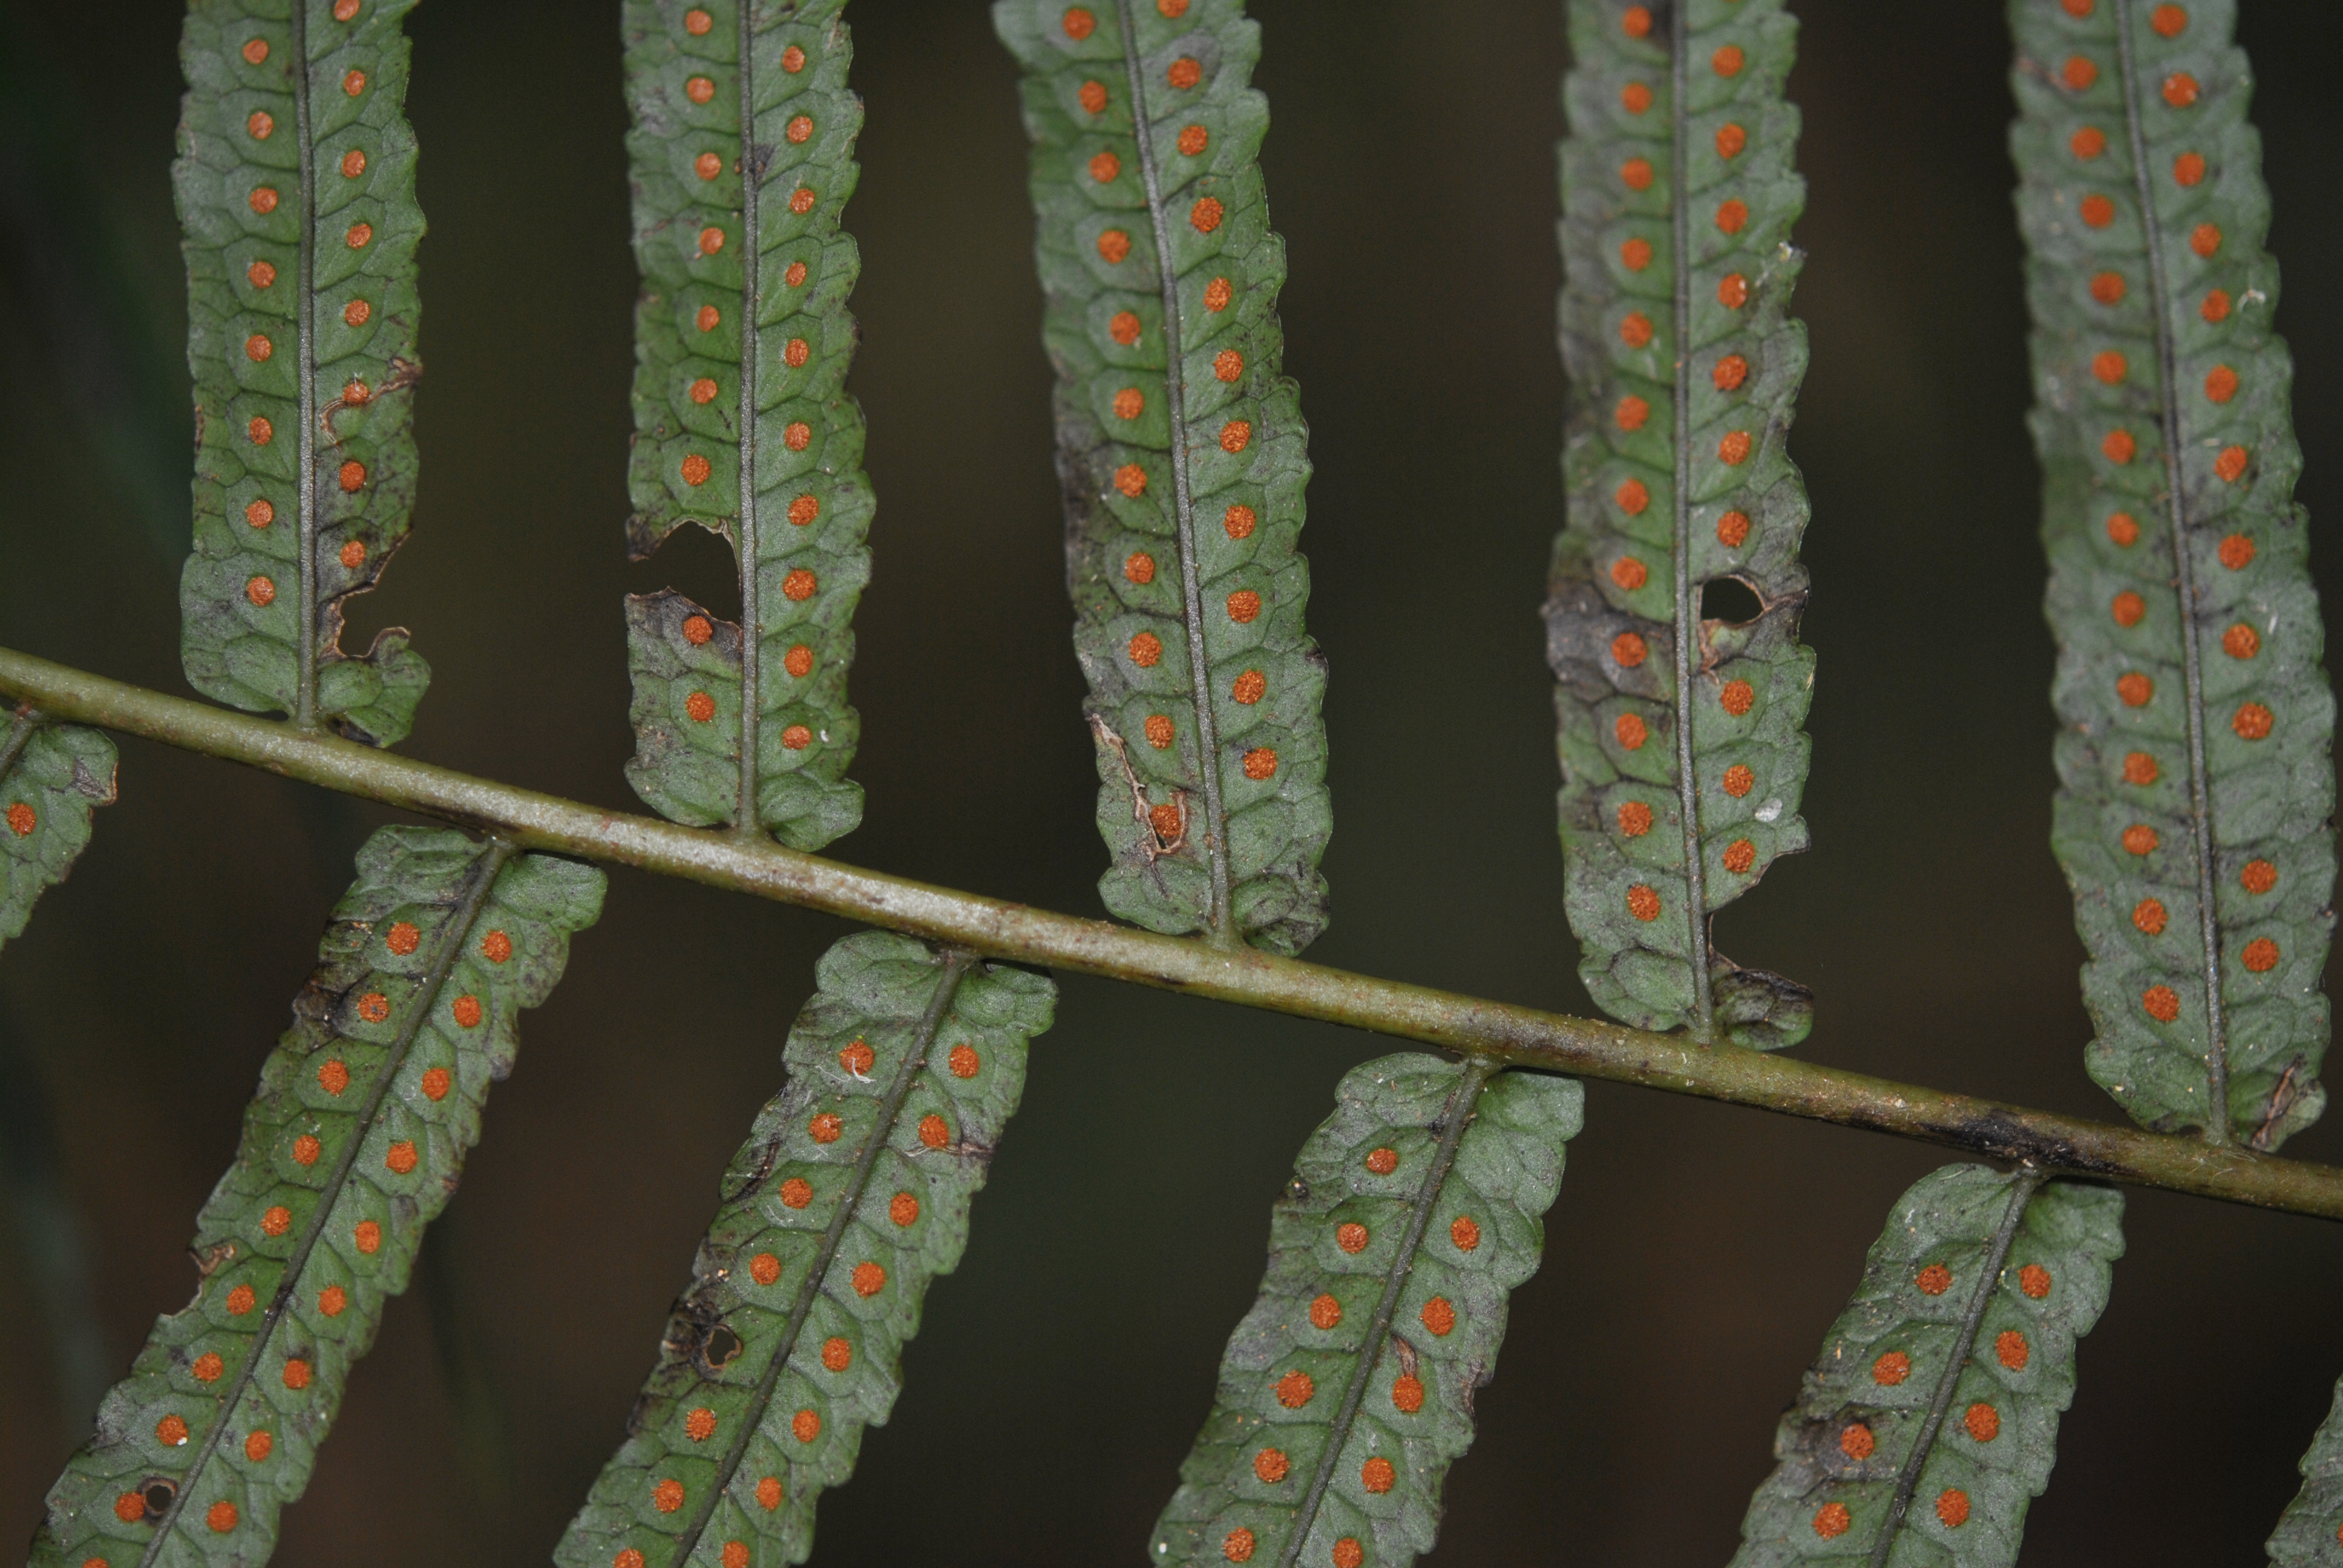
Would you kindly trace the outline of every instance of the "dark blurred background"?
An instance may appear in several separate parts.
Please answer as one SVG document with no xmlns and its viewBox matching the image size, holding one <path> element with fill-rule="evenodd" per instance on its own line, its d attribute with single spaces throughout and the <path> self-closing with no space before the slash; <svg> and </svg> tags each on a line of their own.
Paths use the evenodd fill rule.
<svg viewBox="0 0 2343 1568">
<path fill-rule="evenodd" d="M 1802 162 L 1812 188 L 1799 300 L 1814 346 L 1795 450 L 1813 491 L 1815 848 L 1722 921 L 1744 960 L 1809 981 L 1821 993 L 1808 1058 L 2093 1116 L 2114 1116 L 2080 1066 L 2079 949 L 2047 842 L 2051 710 L 1999 6 L 1805 0 Z M 1264 161 L 1292 277 L 1286 330 L 1314 436 L 1311 626 L 1332 658 L 1336 920 L 1313 959 L 1564 1010 L 1586 1010 L 1561 910 L 1552 729 L 1536 615 L 1558 489 L 1562 381 L 1553 346 L 1555 84 L 1566 60 L 1555 0 L 1257 0 L 1276 116 Z M 393 1308 L 304 1502 L 287 1514 L 281 1564 L 502 1564 L 542 1561 L 617 1437 L 715 1191 L 753 1110 L 777 1087 L 777 1051 L 841 922 L 627 870 L 498 1091 L 463 1191 Z M 899 1410 L 822 1509 L 817 1563 L 1137 1564 L 1259 1274 L 1267 1208 L 1337 1078 L 1391 1042 L 1307 1023 L 1071 978 L 960 1270 L 930 1295 Z M 870 422 L 878 576 L 860 614 L 867 826 L 834 851 L 860 864 L 1089 914 L 1102 856 L 1078 710 L 1013 71 L 977 0 L 879 0 L 855 8 L 863 178 L 848 213 L 866 262 L 852 382 Z M 639 809 L 619 773 L 629 740 L 619 599 L 669 581 L 722 602 L 721 548 L 696 535 L 629 568 L 621 555 L 633 275 L 615 6 L 558 0 L 434 0 L 413 18 L 423 201 L 423 465 L 416 535 L 354 631 L 406 623 L 436 668 L 410 753 L 620 809 Z M 351 858 L 383 812 L 200 758 L 125 742 L 120 801 L 74 877 L 0 958 L 0 1543 L 29 1535 L 40 1496 L 156 1313 L 191 1292 L 192 1216 L 234 1150 L 240 1113 Z M 1515 1295 L 1502 1372 L 1455 1472 L 1436 1563 L 1719 1564 L 1730 1554 L 1775 1420 L 1895 1196 L 1936 1152 L 1856 1132 L 1598 1083 L 1551 1220 L 1544 1271 Z M 170 0 L 0 5 L 0 642 L 173 692 L 189 460 L 177 232 L 166 181 L 179 87 Z M 2068 1459 L 2033 1512 L 2027 1565 L 2258 1561 L 2343 1365 L 2343 1229 L 2156 1194 L 2130 1198 L 2129 1251 L 2061 1435 Z M 2306 499 L 2321 524 L 2343 517 L 2343 13 L 2319 0 L 2245 0 L 2242 37 L 2260 72 Z M 2343 1113 L 2288 1152 L 2343 1160 Z M 2314 556 L 2331 606 L 2343 548 Z"/>
</svg>

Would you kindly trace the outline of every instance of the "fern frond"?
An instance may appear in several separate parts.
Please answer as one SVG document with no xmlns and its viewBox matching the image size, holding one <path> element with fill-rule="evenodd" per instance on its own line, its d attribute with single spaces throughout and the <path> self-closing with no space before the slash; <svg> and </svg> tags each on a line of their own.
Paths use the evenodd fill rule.
<svg viewBox="0 0 2343 1568">
<path fill-rule="evenodd" d="M 2298 1466 L 2305 1483 L 2283 1513 L 2267 1545 L 2268 1560 L 2278 1568 L 2343 1568 L 2343 1382 L 2338 1382 L 2333 1406 Z"/>
<path fill-rule="evenodd" d="M 1472 1441 L 1473 1393 L 1491 1375 L 1505 1323 L 1508 1292 L 1535 1271 L 1543 1242 L 1542 1217 L 1560 1191 L 1565 1142 L 1580 1129 L 1584 1090 L 1574 1081 L 1400 1053 L 1356 1067 L 1339 1086 L 1337 1111 L 1309 1139 L 1272 1218 L 1269 1264 L 1257 1302 L 1232 1336 L 1222 1362 L 1217 1403 L 1182 1472 L 1182 1483 L 1159 1522 L 1151 1561 L 1160 1565 L 1243 1563 L 1400 1568 L 1433 1546 L 1443 1474 Z"/>
<path fill-rule="evenodd" d="M 637 751 L 626 773 L 643 800 L 677 822 L 762 828 L 793 849 L 818 850 L 860 823 L 863 793 L 844 776 L 859 739 L 860 718 L 845 699 L 852 613 L 870 571 L 866 537 L 875 501 L 860 467 L 864 418 L 842 387 L 857 337 L 845 301 L 860 271 L 859 249 L 839 223 L 858 176 L 852 155 L 863 109 L 846 84 L 851 49 L 840 0 L 759 7 L 745 0 L 627 0 L 624 15 L 638 261 L 645 281 L 638 309 L 630 554 L 645 558 L 678 526 L 693 522 L 729 539 L 739 565 L 740 621 L 726 621 L 670 589 L 626 601 Z"/>
<path fill-rule="evenodd" d="M 187 83 L 173 181 L 185 236 L 197 436 L 194 549 L 182 573 L 183 662 L 189 683 L 210 698 L 252 711 L 282 710 L 304 727 L 328 726 L 353 739 L 387 746 L 406 737 L 430 671 L 402 629 L 384 630 L 362 657 L 340 649 L 344 601 L 372 588 L 407 532 L 417 472 L 410 393 L 418 376 L 414 250 L 425 226 L 413 192 L 416 142 L 401 111 L 409 53 L 399 22 L 414 0 L 190 0 L 180 52 Z"/>
<path fill-rule="evenodd" d="M 882 932 L 843 939 L 820 962 L 817 992 L 799 1014 L 784 1050 L 789 1081 L 762 1111 L 726 1177 L 726 1198 L 698 1253 L 692 1284 L 677 1302 L 653 1372 L 628 1421 L 629 1437 L 601 1474 L 556 1556 L 568 1568 L 669 1568 L 801 1563 L 810 1552 L 818 1495 L 850 1477 L 865 1426 L 885 1422 L 899 1389 L 901 1346 L 915 1334 L 928 1282 L 955 1268 L 968 1239 L 970 1206 L 1022 1089 L 1028 1040 L 1049 1028 L 1056 993 L 1050 980 Z"/>
<path fill-rule="evenodd" d="M 2318 1116 L 2326 1093 L 2316 1078 L 2330 1029 L 2320 978 L 2333 925 L 2333 699 L 2322 667 L 2323 630 L 2306 562 L 2307 520 L 2290 496 L 2301 462 L 2289 423 L 2290 358 L 2271 327 L 2278 276 L 2262 245 L 2270 213 L 2255 132 L 2245 117 L 2251 79 L 2223 0 L 2152 8 L 2135 0 L 2107 0 L 2079 17 L 2058 0 L 2016 0 L 2018 207 L 2028 245 L 2036 407 L 2031 421 L 2045 475 L 2044 534 L 2052 566 L 2046 608 L 2061 647 L 2054 696 L 2063 723 L 2054 842 L 2075 893 L 2077 925 L 2090 956 L 2082 981 L 2097 1034 L 2086 1057 L 2090 1073 L 2143 1125 L 2270 1150 Z"/>
<path fill-rule="evenodd" d="M 93 809 L 116 799 L 116 748 L 103 733 L 78 726 L 48 726 L 29 707 L 15 713 L 0 741 L 0 945 L 21 933 L 38 898 L 47 888 L 65 879 L 89 839 Z"/>
<path fill-rule="evenodd" d="M 235 1162 L 203 1208 L 192 1249 L 203 1280 L 188 1308 L 158 1320 L 130 1375 L 105 1398 L 94 1438 L 55 1484 L 31 1560 L 35 1568 L 200 1563 L 254 1568 L 274 1549 L 279 1511 L 303 1493 L 354 1362 L 371 1345 L 387 1298 L 403 1292 L 425 1226 L 452 1196 L 489 1087 L 513 1066 L 518 1012 L 544 1000 L 566 964 L 568 939 L 598 916 L 605 879 L 599 870 L 438 829 L 384 827 L 359 851 L 357 878 L 320 945 L 320 963 L 295 1004 L 296 1022 L 266 1061 Z"/>
<path fill-rule="evenodd" d="M 1303 627 L 1308 568 L 1296 550 L 1309 467 L 1295 384 L 1282 376 L 1275 296 L 1285 274 L 1282 243 L 1269 228 L 1257 152 L 1268 122 L 1265 100 L 1249 85 L 1260 34 L 1237 0 L 1108 0 L 1091 7 L 1046 0 L 997 0 L 995 29 L 1021 63 L 1048 347 L 1058 370 L 1059 466 L 1066 508 L 1069 582 L 1101 783 L 1097 820 L 1113 858 L 1101 889 L 1109 910 L 1148 929 L 1299 952 L 1325 927 L 1327 893 L 1317 867 L 1332 828 L 1321 709 L 1326 665 Z"/>
<path fill-rule="evenodd" d="M 1596 1004 L 1630 1024 L 1771 1049 L 1795 1043 L 1811 1027 L 1811 993 L 1775 975 L 1738 968 L 1711 947 L 1710 917 L 1756 882 L 1776 857 L 1808 847 L 1799 807 L 1810 747 L 1801 728 L 1810 702 L 1815 657 L 1796 641 L 1808 581 L 1796 552 L 1810 508 L 1784 443 L 1807 358 L 1804 327 L 1785 314 L 1802 257 L 1787 241 L 1805 191 L 1792 166 L 1800 117 L 1780 93 L 1794 57 L 1795 23 L 1777 0 L 1654 7 L 1574 0 L 1570 12 L 1574 60 L 1564 91 L 1574 135 L 1562 145 L 1564 261 L 1561 340 L 1572 387 L 1566 454 L 1567 525 L 1556 540 L 1545 614 L 1559 725 L 1567 915 L 1584 950 L 1580 973 Z M 1745 622 L 1703 616 L 1704 588 L 1729 578 L 1753 593 L 1760 611 Z"/>
<path fill-rule="evenodd" d="M 1754 1495 L 1734 1568 L 1769 1568 L 1820 1561 L 1943 1564 L 1946 1568 L 2006 1568 L 2016 1561 L 2026 1508 L 2049 1480 L 2058 1419 L 2074 1396 L 2076 1345 L 2104 1309 L 2122 1246 L 2119 1191 L 1956 1164 L 1926 1175 L 1901 1197 L 1868 1257 L 1863 1280 L 1833 1328 L 1775 1437 L 1776 1469 Z"/>
</svg>

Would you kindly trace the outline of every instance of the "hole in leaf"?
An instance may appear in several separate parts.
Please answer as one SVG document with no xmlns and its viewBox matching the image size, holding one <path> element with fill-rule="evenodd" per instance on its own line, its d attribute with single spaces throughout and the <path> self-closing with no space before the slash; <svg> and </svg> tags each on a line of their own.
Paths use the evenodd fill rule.
<svg viewBox="0 0 2343 1568">
<path fill-rule="evenodd" d="M 151 1480 L 141 1490 L 141 1495 L 146 1506 L 147 1519 L 151 1522 L 158 1520 L 167 1513 L 175 1498 L 176 1491 L 174 1484 L 166 1480 Z"/>
<path fill-rule="evenodd" d="M 721 537 L 695 526 L 679 527 L 662 542 L 653 558 L 629 566 L 628 587 L 635 591 L 648 593 L 669 586 L 723 619 L 738 619 L 740 598 L 737 563 L 729 544 Z M 793 537 L 799 532 L 776 517 L 768 520 L 781 531 Z"/>
<path fill-rule="evenodd" d="M 718 1324 L 709 1332 L 704 1344 L 703 1358 L 711 1367 L 721 1368 L 739 1356 L 745 1346 L 740 1336 L 725 1325 Z"/>
<path fill-rule="evenodd" d="M 1763 613 L 1764 606 L 1755 592 L 1737 578 L 1722 578 L 1706 581 L 1702 587 L 1700 618 L 1735 626 L 1754 620 Z"/>
</svg>

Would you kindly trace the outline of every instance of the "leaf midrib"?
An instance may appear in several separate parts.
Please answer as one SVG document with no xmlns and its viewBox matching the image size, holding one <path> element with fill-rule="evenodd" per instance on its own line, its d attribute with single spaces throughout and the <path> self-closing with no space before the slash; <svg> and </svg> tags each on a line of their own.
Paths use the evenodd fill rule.
<svg viewBox="0 0 2343 1568">
<path fill-rule="evenodd" d="M 317 460 L 315 246 L 317 215 L 311 106 L 311 63 L 307 45 L 307 0 L 293 0 L 289 6 L 289 39 L 298 150 L 299 209 L 302 218 L 297 246 L 297 353 L 298 438 L 297 445 L 297 659 L 294 721 L 306 731 L 317 729 L 318 629 L 317 540 L 321 524 Z"/>
<path fill-rule="evenodd" d="M 1295 1568 L 1342 1455 L 1392 1329 L 1399 1300 L 1410 1277 L 1432 1212 L 1457 1156 L 1463 1134 L 1477 1114 L 1480 1093 L 1499 1069 L 1498 1064 L 1478 1058 L 1470 1060 L 1443 1108 L 1441 1141 L 1413 1202 L 1407 1228 L 1385 1277 L 1384 1284 L 1308 1487 L 1277 1561 L 1277 1568 Z"/>
<path fill-rule="evenodd" d="M 1237 943 L 1221 778 L 1221 751 L 1212 695 L 1194 528 L 1184 396 L 1184 362 L 1180 327 L 1179 276 L 1172 262 L 1172 230 L 1164 209 L 1132 0 L 1117 0 L 1134 133 L 1152 234 L 1161 304 L 1167 363 L 1164 376 L 1183 612 L 1192 677 L 1192 699 L 1205 814 L 1202 839 L 1208 862 L 1211 906 L 1204 933 L 1213 943 Z"/>
<path fill-rule="evenodd" d="M 2020 1169 L 2003 1216 L 1988 1245 L 1984 1269 L 1966 1307 L 1949 1356 L 1933 1394 L 1923 1428 L 1898 1474 L 1889 1515 L 1870 1555 L 1868 1568 L 1883 1568 L 1900 1531 L 1922 1471 L 1932 1452 L 1974 1347 L 1983 1317 L 1998 1285 L 2017 1228 L 2031 1200 L 2045 1180 L 2045 1173 L 2029 1165 Z"/>
<path fill-rule="evenodd" d="M 806 1273 L 773 1352 L 713 1477 L 678 1541 L 668 1568 L 684 1568 L 730 1485 L 749 1444 L 760 1429 L 776 1389 L 863 1196 L 880 1153 L 891 1146 L 890 1135 L 964 975 L 977 961 L 972 954 L 950 950 L 928 1006 L 917 1024 L 865 1141 L 857 1155 L 810 1269 Z"/>
<path fill-rule="evenodd" d="M 0 778 L 5 778 L 28 746 L 33 734 L 42 726 L 43 720 L 38 711 L 28 703 L 21 706 L 14 717 L 13 722 L 5 740 L 0 740 Z"/>
<path fill-rule="evenodd" d="M 759 265 L 760 256 L 759 204 L 765 165 L 754 140 L 757 122 L 753 66 L 755 5 L 741 0 L 738 21 L 739 162 L 741 185 L 741 321 L 737 424 L 739 470 L 734 543 L 741 606 L 740 689 L 739 724 L 739 799 L 734 831 L 751 839 L 764 838 L 759 808 L 759 682 L 764 630 L 761 601 L 755 467 L 759 350 L 760 338 Z"/>
<path fill-rule="evenodd" d="M 318 1192 L 320 1197 L 287 1261 L 263 1319 L 228 1388 L 224 1391 L 196 1454 L 181 1475 L 174 1498 L 139 1560 L 139 1568 L 152 1568 L 228 1428 L 299 1288 L 308 1261 L 325 1232 L 386 1099 L 389 1096 L 413 1043 L 467 946 L 470 931 L 490 897 L 501 868 L 518 849 L 503 838 L 492 838 L 467 874 L 468 883 L 441 933 L 414 1001 L 387 1051 L 374 1084 L 355 1119 L 355 1130 Z"/>
<path fill-rule="evenodd" d="M 1688 4 L 1679 1 L 1672 12 L 1670 107 L 1672 123 L 1671 237 L 1674 328 L 1674 515 L 1673 519 L 1674 709 L 1680 819 L 1683 831 L 1689 960 L 1694 989 L 1693 1034 L 1705 1042 L 1712 1032 L 1714 1014 L 1706 912 L 1700 804 L 1694 744 L 1694 649 L 1699 593 L 1692 575 L 1691 352 L 1692 318 L 1687 106 Z"/>
<path fill-rule="evenodd" d="M 2180 419 L 2168 284 L 2147 161 L 2147 136 L 2138 110 L 2139 79 L 2133 50 L 2131 0 L 2113 0 L 2126 125 L 2142 226 L 2156 331 L 2160 422 L 2179 635 L 2182 644 L 2190 778 L 2191 827 L 2197 885 L 2203 976 L 2207 1009 L 2207 1102 L 2204 1139 L 2216 1146 L 2231 1142 L 2224 1002 L 2221 989 L 2201 657 L 2195 618 L 2197 592 L 2187 538 L 2188 521 L 2179 467 Z"/>
</svg>

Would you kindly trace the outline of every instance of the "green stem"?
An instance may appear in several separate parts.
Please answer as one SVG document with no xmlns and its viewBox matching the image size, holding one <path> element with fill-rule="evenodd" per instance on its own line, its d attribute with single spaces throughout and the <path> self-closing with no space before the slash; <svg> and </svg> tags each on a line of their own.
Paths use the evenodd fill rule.
<svg viewBox="0 0 2343 1568">
<path fill-rule="evenodd" d="M 1728 1046 L 1704 1047 L 1691 1040 L 1341 970 L 1252 950 L 1236 950 L 1047 911 L 866 870 L 768 843 L 754 843 L 484 780 L 342 739 L 155 692 L 0 648 L 0 697 L 36 704 L 46 717 L 149 739 L 505 837 L 520 847 L 631 866 L 854 919 L 1007 960 L 1060 968 L 1367 1030 L 1504 1063 L 1624 1082 L 1898 1135 L 2061 1174 L 2087 1176 L 2326 1218 L 2343 1219 L 2343 1170 L 2036 1111 Z"/>
</svg>

